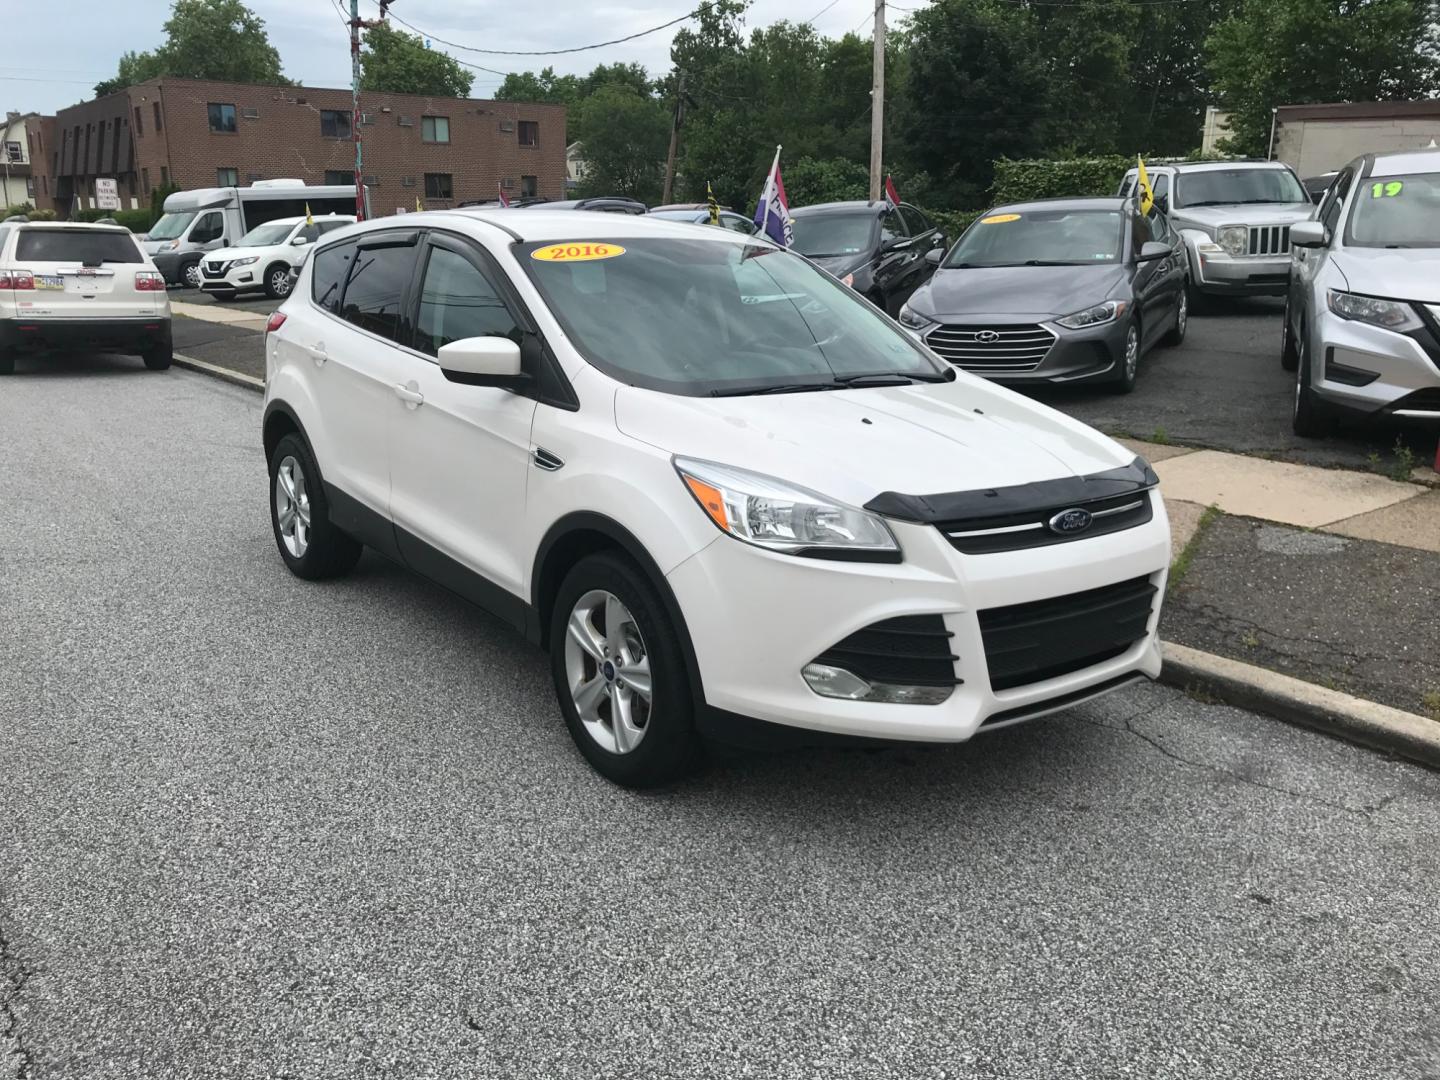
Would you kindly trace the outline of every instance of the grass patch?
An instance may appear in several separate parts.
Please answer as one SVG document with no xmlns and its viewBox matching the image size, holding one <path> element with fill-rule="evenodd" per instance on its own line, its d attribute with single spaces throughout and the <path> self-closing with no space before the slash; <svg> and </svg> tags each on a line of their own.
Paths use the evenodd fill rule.
<svg viewBox="0 0 1440 1080">
<path fill-rule="evenodd" d="M 1214 521 L 1221 516 L 1222 512 L 1217 506 L 1212 504 L 1203 511 L 1194 533 L 1180 553 L 1172 562 L 1166 590 L 1167 598 L 1174 595 L 1188 572 L 1199 543 Z"/>
<path fill-rule="evenodd" d="M 1394 460 L 1388 472 L 1389 477 L 1393 480 L 1401 482 L 1408 481 L 1412 472 L 1416 466 L 1416 458 L 1414 453 L 1398 436 L 1393 449 Z"/>
<path fill-rule="evenodd" d="M 1162 445 L 1169 445 L 1170 441 L 1168 434 L 1163 427 L 1157 426 L 1151 436 L 1149 441 L 1155 444 Z"/>
<path fill-rule="evenodd" d="M 1440 691 L 1434 690 L 1426 691 L 1422 696 L 1422 704 L 1428 716 L 1432 719 L 1440 721 Z"/>
<path fill-rule="evenodd" d="M 1248 649 L 1253 649 L 1259 647 L 1260 643 L 1260 639 L 1257 633 L 1253 630 L 1249 630 L 1241 637 L 1241 644 Z"/>
</svg>

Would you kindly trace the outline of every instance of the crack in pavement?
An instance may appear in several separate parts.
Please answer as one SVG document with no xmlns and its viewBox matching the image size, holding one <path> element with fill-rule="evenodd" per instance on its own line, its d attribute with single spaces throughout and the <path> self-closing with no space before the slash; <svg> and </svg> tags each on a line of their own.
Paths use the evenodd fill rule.
<svg viewBox="0 0 1440 1080">
<path fill-rule="evenodd" d="M 14 1042 L 14 1050 L 6 1056 L 18 1056 L 19 1064 L 12 1080 L 30 1080 L 34 1075 L 35 1060 L 32 1052 L 25 1045 L 20 1034 L 19 1019 L 14 1008 L 32 973 L 22 962 L 0 923 L 0 1043 Z"/>
</svg>

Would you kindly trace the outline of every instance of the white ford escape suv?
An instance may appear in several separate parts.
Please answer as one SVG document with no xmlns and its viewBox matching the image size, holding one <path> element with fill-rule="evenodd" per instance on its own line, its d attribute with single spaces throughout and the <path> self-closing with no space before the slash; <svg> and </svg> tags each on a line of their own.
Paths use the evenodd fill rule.
<svg viewBox="0 0 1440 1080">
<path fill-rule="evenodd" d="M 428 212 L 367 222 L 315 247 L 290 298 L 269 320 L 263 441 L 271 475 L 271 519 L 282 559 L 304 579 L 345 573 L 366 544 L 496 613 L 548 650 L 562 713 L 580 750 L 601 774 L 626 785 L 662 784 L 687 769 L 702 733 L 751 736 L 773 724 L 860 737 L 951 742 L 1062 708 L 1160 670 L 1156 627 L 1169 554 L 1169 529 L 1153 471 L 1113 441 L 1056 412 L 947 366 L 864 300 L 804 259 L 758 238 L 650 219 L 539 210 Z"/>
<path fill-rule="evenodd" d="M 0 224 L 0 375 L 13 374 L 19 352 L 66 348 L 88 348 L 108 352 L 139 353 L 150 370 L 165 370 L 172 362 L 171 311 L 163 278 L 126 228 L 112 225 L 21 221 L 12 218 Z"/>
</svg>

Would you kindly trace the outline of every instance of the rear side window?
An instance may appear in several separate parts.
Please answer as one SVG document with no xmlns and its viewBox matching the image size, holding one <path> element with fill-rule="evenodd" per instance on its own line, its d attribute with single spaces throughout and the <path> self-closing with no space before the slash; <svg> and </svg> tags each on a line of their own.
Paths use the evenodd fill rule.
<svg viewBox="0 0 1440 1080">
<path fill-rule="evenodd" d="M 66 262 L 94 265 L 105 263 L 142 263 L 143 256 L 129 233 L 94 230 L 68 229 L 26 229 L 20 231 L 15 257 L 17 261 Z"/>
<path fill-rule="evenodd" d="M 366 331 L 400 342 L 406 339 L 406 328 L 403 316 L 403 303 L 406 287 L 413 274 L 416 249 L 412 243 L 401 246 L 367 247 L 358 249 L 346 284 L 340 315 L 345 320 Z"/>
<path fill-rule="evenodd" d="M 927 220 L 919 211 L 911 207 L 906 206 L 899 209 L 912 235 L 917 236 L 929 231 L 930 226 Z"/>
<path fill-rule="evenodd" d="M 325 248 L 314 255 L 312 277 L 312 298 L 316 305 L 338 316 L 343 295 L 343 286 L 357 251 L 356 244 L 339 243 Z"/>
<path fill-rule="evenodd" d="M 503 336 L 520 343 L 522 334 L 514 319 L 486 275 L 474 264 L 456 252 L 437 247 L 432 249 L 424 280 L 414 347 L 429 355 L 436 356 L 440 347 L 460 339 L 481 336 Z"/>
</svg>

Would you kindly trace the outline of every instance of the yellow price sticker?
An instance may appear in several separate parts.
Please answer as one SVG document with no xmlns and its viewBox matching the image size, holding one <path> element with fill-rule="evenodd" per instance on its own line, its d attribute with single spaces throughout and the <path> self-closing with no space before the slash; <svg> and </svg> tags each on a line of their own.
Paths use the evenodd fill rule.
<svg viewBox="0 0 1440 1080">
<path fill-rule="evenodd" d="M 1020 220 L 1021 214 L 1010 213 L 995 215 L 981 219 L 980 224 L 992 224 L 1005 223 Z"/>
<path fill-rule="evenodd" d="M 549 245 L 532 251 L 531 258 L 540 261 L 558 262 L 562 261 L 569 262 L 591 261 L 613 258 L 624 254 L 627 249 L 614 243 L 570 242 Z"/>
</svg>

